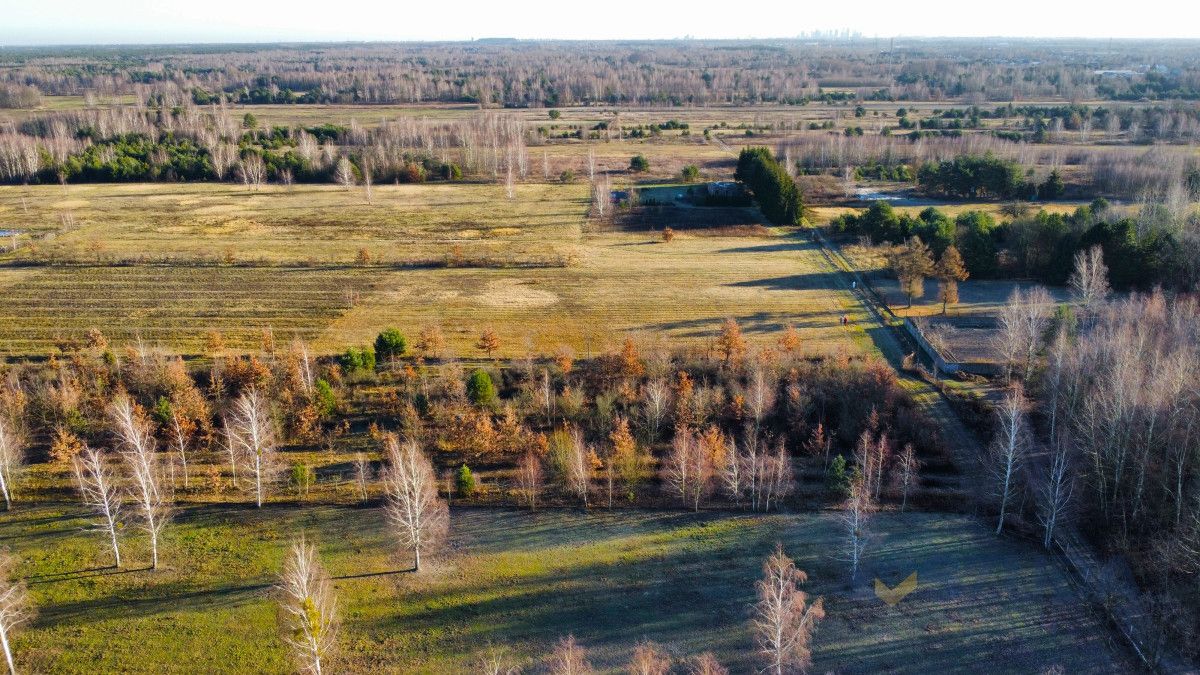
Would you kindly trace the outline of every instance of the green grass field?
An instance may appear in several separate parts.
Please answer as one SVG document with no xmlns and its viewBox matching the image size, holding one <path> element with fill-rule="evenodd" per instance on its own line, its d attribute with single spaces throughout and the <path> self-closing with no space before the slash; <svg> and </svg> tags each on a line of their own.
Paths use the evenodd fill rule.
<svg viewBox="0 0 1200 675">
<path fill-rule="evenodd" d="M 1118 672 L 1125 666 L 1105 642 L 1106 630 L 1083 606 L 1061 570 L 1030 546 L 995 538 L 970 517 L 909 513 L 876 518 L 866 566 L 852 585 L 835 551 L 840 534 L 836 514 L 774 515 L 624 511 L 546 511 L 535 514 L 505 509 L 454 509 L 453 542 L 430 569 L 414 576 L 406 556 L 395 556 L 378 508 L 331 507 L 250 509 L 230 506 L 185 508 L 166 532 L 166 570 L 137 570 L 146 558 L 137 537 L 126 538 L 128 570 L 111 570 L 99 535 L 83 531 L 84 521 L 75 506 L 20 507 L 0 520 L 0 536 L 18 557 L 40 615 L 16 641 L 20 664 L 28 672 L 284 672 L 289 667 L 277 631 L 271 589 L 287 543 L 300 532 L 317 542 L 335 582 L 344 620 L 335 672 L 467 672 L 489 644 L 504 644 L 526 665 L 536 665 L 558 637 L 571 632 L 590 649 L 592 662 L 606 672 L 616 672 L 639 639 L 655 639 L 678 658 L 711 649 L 735 672 L 749 672 L 755 663 L 748 621 L 761 560 L 778 540 L 811 576 L 807 591 L 826 596 L 828 617 L 816 634 L 814 672 L 1037 672 L 1056 664 L 1074 672 Z M 892 584 L 917 570 L 919 588 L 891 609 L 872 593 L 874 576 Z"/>
</svg>

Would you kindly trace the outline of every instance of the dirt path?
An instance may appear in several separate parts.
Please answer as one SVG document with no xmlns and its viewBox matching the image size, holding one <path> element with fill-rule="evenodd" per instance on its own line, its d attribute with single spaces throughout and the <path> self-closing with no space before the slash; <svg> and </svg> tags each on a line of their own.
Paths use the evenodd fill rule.
<svg viewBox="0 0 1200 675">
<path fill-rule="evenodd" d="M 920 410 L 936 422 L 943 442 L 952 449 L 955 462 L 960 470 L 958 487 L 969 495 L 978 495 L 984 487 L 979 479 L 982 472 L 979 465 L 982 449 L 975 437 L 963 424 L 942 394 L 928 382 L 908 375 L 901 368 L 903 360 L 908 351 L 882 310 L 870 296 L 863 278 L 850 264 L 837 247 L 826 241 L 817 231 L 813 232 L 829 266 L 841 274 L 834 275 L 838 282 L 862 307 L 872 325 L 864 328 L 885 359 L 896 371 L 903 386 L 912 395 Z"/>
</svg>

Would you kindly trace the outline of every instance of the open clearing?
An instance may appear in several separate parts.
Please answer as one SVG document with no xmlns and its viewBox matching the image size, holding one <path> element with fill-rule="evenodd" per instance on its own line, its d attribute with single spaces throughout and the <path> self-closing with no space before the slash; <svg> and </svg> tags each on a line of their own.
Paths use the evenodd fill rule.
<svg viewBox="0 0 1200 675">
<path fill-rule="evenodd" d="M 370 205 L 360 188 L 351 192 L 332 186 L 271 187 L 255 193 L 228 184 L 100 185 L 0 188 L 0 227 L 51 235 L 0 259 L 0 285 L 8 299 L 0 309 L 0 355 L 45 354 L 56 337 L 78 336 L 96 326 L 117 342 L 138 338 L 197 354 L 210 327 L 222 331 L 230 348 L 257 348 L 264 327 L 283 339 L 301 335 L 326 353 L 369 341 L 384 327 L 396 326 L 412 335 L 424 323 L 441 322 L 452 352 L 469 356 L 483 326 L 493 326 L 502 340 L 501 357 L 549 351 L 565 343 L 582 355 L 620 339 L 625 333 L 652 332 L 671 341 L 704 342 L 727 316 L 736 318 L 751 337 L 766 340 L 789 323 L 796 324 L 813 352 L 863 343 L 840 325 L 840 316 L 853 302 L 836 283 L 818 250 L 794 229 L 774 228 L 762 236 L 700 236 L 680 220 L 675 240 L 665 245 L 657 230 L 594 229 L 586 220 L 586 188 L 580 185 L 520 184 L 515 201 L 504 199 L 504 186 L 472 184 L 379 186 Z M 359 250 L 366 249 L 370 262 L 358 261 Z"/>
<path fill-rule="evenodd" d="M 1086 610 L 1061 570 L 1028 544 L 993 538 L 983 525 L 966 516 L 909 513 L 881 515 L 874 522 L 869 557 L 856 585 L 848 586 L 844 566 L 831 556 L 841 532 L 836 514 L 770 515 L 629 511 L 545 511 L 534 514 L 506 509 L 454 509 L 452 550 L 416 580 L 407 558 L 393 559 L 379 508 L 322 507 L 249 509 L 229 506 L 186 508 L 166 533 L 165 571 L 111 571 L 99 535 L 82 531 L 85 522 L 75 507 L 47 505 L 14 511 L 0 523 L 0 535 L 21 561 L 40 615 L 16 643 L 25 670 L 33 672 L 212 672 L 284 672 L 287 666 L 270 594 L 287 542 L 300 531 L 317 541 L 335 583 L 343 611 L 342 657 L 330 670 L 364 672 L 465 672 L 490 643 L 508 645 L 526 664 L 542 656 L 560 635 L 574 633 L 603 672 L 616 672 L 639 639 L 655 639 L 678 657 L 712 649 L 734 672 L 748 672 L 755 662 L 748 622 L 761 560 L 778 540 L 810 575 L 809 592 L 826 596 L 828 616 L 816 635 L 814 672 L 1038 672 L 1057 664 L 1076 672 L 1119 672 L 1126 666 L 1105 642 L 1108 631 Z M 917 570 L 918 590 L 891 609 L 871 591 L 875 576 L 892 585 Z M 136 568 L 146 553 L 129 541 L 130 567 Z"/>
</svg>

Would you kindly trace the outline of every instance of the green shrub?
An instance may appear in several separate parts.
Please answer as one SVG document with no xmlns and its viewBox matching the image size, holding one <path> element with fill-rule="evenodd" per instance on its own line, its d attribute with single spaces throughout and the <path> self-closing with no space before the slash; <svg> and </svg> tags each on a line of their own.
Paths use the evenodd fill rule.
<svg viewBox="0 0 1200 675">
<path fill-rule="evenodd" d="M 849 497 L 851 485 L 851 478 L 847 471 L 845 458 L 839 454 L 831 462 L 826 474 L 826 488 L 831 492 L 841 498 Z"/>
<path fill-rule="evenodd" d="M 297 493 L 298 498 L 303 499 L 307 496 L 311 488 L 316 483 L 316 475 L 313 468 L 305 464 L 297 462 L 292 465 L 289 477 L 289 481 Z"/>
<path fill-rule="evenodd" d="M 368 346 L 361 348 L 348 348 L 341 357 L 340 361 L 344 371 L 351 374 L 363 371 L 372 371 L 375 369 L 376 361 L 375 353 L 373 348 Z"/>
<path fill-rule="evenodd" d="M 496 390 L 491 377 L 485 370 L 477 369 L 471 375 L 468 381 L 467 388 L 467 392 L 471 401 L 480 406 L 489 406 L 495 402 L 497 395 Z"/>
<path fill-rule="evenodd" d="M 681 171 L 681 177 L 683 181 L 689 183 L 698 181 L 700 177 L 700 172 L 699 167 L 693 164 L 690 164 L 683 167 Z"/>
<path fill-rule="evenodd" d="M 165 426 L 169 424 L 172 416 L 172 407 L 168 398 L 159 396 L 152 410 L 152 416 L 161 426 Z"/>
<path fill-rule="evenodd" d="M 644 156 L 639 154 L 632 157 L 629 166 L 630 171 L 637 172 L 644 172 L 649 170 L 649 160 Z"/>
<path fill-rule="evenodd" d="M 317 380 L 315 384 L 314 401 L 316 407 L 319 414 L 322 418 L 330 418 L 336 410 L 337 403 L 335 394 L 332 387 L 328 381 L 322 378 Z"/>
<path fill-rule="evenodd" d="M 388 328 L 378 334 L 375 340 L 374 349 L 376 359 L 382 364 L 403 356 L 407 348 L 407 339 L 396 328 Z"/>
<path fill-rule="evenodd" d="M 455 483 L 457 494 L 462 497 L 470 497 L 474 494 L 476 487 L 476 481 L 469 467 L 464 462 L 456 472 Z"/>
</svg>

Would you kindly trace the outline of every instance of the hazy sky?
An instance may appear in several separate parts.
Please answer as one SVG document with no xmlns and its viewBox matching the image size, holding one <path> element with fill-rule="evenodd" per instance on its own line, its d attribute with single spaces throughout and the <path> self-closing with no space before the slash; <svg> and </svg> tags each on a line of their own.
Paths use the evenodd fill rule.
<svg viewBox="0 0 1200 675">
<path fill-rule="evenodd" d="M 505 2 L 501 0 L 366 0 L 355 2 L 290 0 L 0 0 L 0 45 L 112 43 L 409 40 L 455 40 L 490 37 L 588 39 L 696 37 L 700 38 L 789 37 L 813 30 L 851 29 L 869 37 L 910 36 L 1153 37 L 1200 38 L 1200 7 L 1195 0 L 1072 0 L 1007 0 L 1003 2 L 905 3 L 894 0 L 728 2 L 643 0 L 526 0 Z"/>
</svg>

